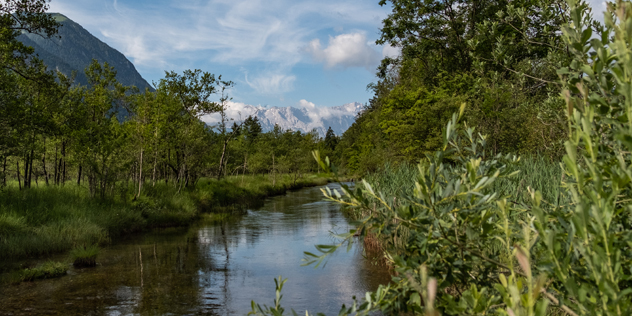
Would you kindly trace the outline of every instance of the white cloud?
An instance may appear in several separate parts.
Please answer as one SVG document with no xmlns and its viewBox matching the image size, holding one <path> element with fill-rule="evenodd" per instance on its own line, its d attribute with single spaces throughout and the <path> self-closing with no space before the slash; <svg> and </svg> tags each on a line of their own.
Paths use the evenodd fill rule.
<svg viewBox="0 0 632 316">
<path fill-rule="evenodd" d="M 248 85 L 252 88 L 259 93 L 267 95 L 278 95 L 289 92 L 293 90 L 293 86 L 296 79 L 295 75 L 273 74 L 267 74 L 269 75 L 258 76 L 250 80 L 246 74 L 245 80 Z"/>
<path fill-rule="evenodd" d="M 254 106 L 239 102 L 228 101 L 226 113 L 228 118 L 237 121 L 243 120 L 249 116 L 255 113 L 257 109 L 260 109 L 261 107 Z M 214 114 L 203 116 L 201 120 L 209 124 L 215 124 L 221 121 L 221 117 L 219 113 L 212 113 Z"/>
<path fill-rule="evenodd" d="M 298 106 L 301 108 L 309 109 L 313 109 L 317 106 L 315 104 L 304 99 L 303 99 L 299 101 Z"/>
<path fill-rule="evenodd" d="M 323 49 L 319 39 L 312 40 L 306 48 L 306 51 L 310 53 L 315 60 L 320 62 L 324 62 L 327 68 L 332 68 L 338 66 L 345 68 L 352 67 L 363 67 L 370 69 L 376 66 L 380 59 L 379 55 L 375 50 L 368 42 L 365 34 L 358 32 L 356 33 L 342 34 L 335 37 L 330 37 L 329 42 L 327 47 Z"/>
<path fill-rule="evenodd" d="M 139 65 L 164 69 L 166 65 L 203 59 L 208 61 L 235 64 L 246 62 L 267 62 L 291 67 L 302 60 L 301 49 L 319 32 L 350 25 L 357 28 L 377 29 L 388 10 L 359 0 L 341 2 L 336 0 L 309 1 L 283 0 L 236 0 L 194 1 L 165 0 L 159 3 L 103 0 L 56 0 L 51 2 L 51 12 L 59 12 L 66 15 L 92 32 L 98 31 L 108 43 L 121 51 Z"/>
<path fill-rule="evenodd" d="M 347 118 L 345 121 L 350 125 L 358 110 L 356 103 L 352 103 L 341 106 L 333 107 L 318 106 L 312 102 L 302 99 L 295 106 L 302 110 L 298 113 L 287 109 L 289 108 L 277 107 L 266 108 L 261 106 L 255 106 L 243 103 L 228 101 L 227 117 L 235 121 L 242 121 L 250 115 L 258 116 L 262 120 L 262 124 L 270 130 L 276 122 L 284 129 L 296 129 L 308 132 L 315 128 L 324 134 L 327 127 L 327 123 L 335 122 L 336 119 Z M 202 120 L 208 124 L 214 125 L 221 121 L 221 116 L 217 113 L 203 117 Z"/>
<path fill-rule="evenodd" d="M 401 55 L 401 49 L 398 47 L 391 46 L 389 45 L 385 45 L 382 50 L 382 56 L 385 57 L 397 58 L 398 57 Z"/>
</svg>

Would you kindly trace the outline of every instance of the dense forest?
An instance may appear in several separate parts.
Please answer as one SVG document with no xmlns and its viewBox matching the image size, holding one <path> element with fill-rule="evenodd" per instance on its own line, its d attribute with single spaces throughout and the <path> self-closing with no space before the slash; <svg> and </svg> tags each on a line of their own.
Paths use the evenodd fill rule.
<svg viewBox="0 0 632 316">
<path fill-rule="evenodd" d="M 568 22 L 568 8 L 565 0 L 456 0 L 444 1 L 384 0 L 379 4 L 392 6 L 394 11 L 384 20 L 378 44 L 390 45 L 402 49 L 399 58 L 385 58 L 378 70 L 379 81 L 368 86 L 375 94 L 353 126 L 344 133 L 340 144 L 339 163 L 358 173 L 377 170 L 386 161 L 414 162 L 441 147 L 445 124 L 462 103 L 467 103 L 466 114 L 469 124 L 485 135 L 492 153 L 507 152 L 545 156 L 557 160 L 563 153 L 563 143 L 567 135 L 565 104 L 560 97 L 557 69 L 570 62 L 571 56 L 562 38 L 562 26 Z"/>
<path fill-rule="evenodd" d="M 297 179 L 307 172 L 316 172 L 318 167 L 310 152 L 317 149 L 325 153 L 333 151 L 336 136 L 331 131 L 324 140 L 314 132 L 306 134 L 277 128 L 265 133 L 256 118 L 248 117 L 242 122 L 235 122 L 225 116 L 230 89 L 234 83 L 200 70 L 188 70 L 180 74 L 169 71 L 153 91 L 124 86 L 116 80 L 116 69 L 96 60 L 84 71 L 89 85 L 78 84 L 62 73 L 49 71 L 32 53 L 32 48 L 26 46 L 16 39 L 21 32 L 40 33 L 55 37 L 58 24 L 53 16 L 41 13 L 19 16 L 21 22 L 6 35 L 6 41 L 12 44 L 3 51 L 2 94 L 2 106 L 0 110 L 0 164 L 0 185 L 6 186 L 8 181 L 16 181 L 20 189 L 40 185 L 62 185 L 71 181 L 79 185 L 86 182 L 92 196 L 106 197 L 128 188 L 130 182 L 136 183 L 138 197 L 142 192 L 142 185 L 148 180 L 153 186 L 158 180 L 180 187 L 194 186 L 201 177 L 221 178 L 228 175 L 249 174 L 293 174 Z M 200 118 L 213 113 L 220 113 L 222 120 L 219 124 L 208 126 Z M 10 15 L 4 14 L 3 19 L 10 19 Z M 11 19 L 4 24 L 15 23 Z"/>
</svg>

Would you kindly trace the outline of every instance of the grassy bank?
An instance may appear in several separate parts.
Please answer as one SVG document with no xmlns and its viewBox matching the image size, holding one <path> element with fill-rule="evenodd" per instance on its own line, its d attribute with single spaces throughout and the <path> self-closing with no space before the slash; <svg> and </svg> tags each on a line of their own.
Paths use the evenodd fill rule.
<svg viewBox="0 0 632 316">
<path fill-rule="evenodd" d="M 291 175 L 277 175 L 276 180 L 269 176 L 244 176 L 230 177 L 219 181 L 212 179 L 202 179 L 192 188 L 179 191 L 172 186 L 160 182 L 153 186 L 147 182 L 142 197 L 135 199 L 124 191 L 118 196 L 104 199 L 90 198 L 88 188 L 69 183 L 64 186 L 42 186 L 20 191 L 16 186 L 10 185 L 0 192 L 0 261 L 31 257 L 37 257 L 66 251 L 82 245 L 105 244 L 122 235 L 159 227 L 185 226 L 197 220 L 202 213 L 237 213 L 261 203 L 265 197 L 284 193 L 289 190 L 326 183 L 326 179 L 315 175 L 307 176 L 295 180 Z"/>
<path fill-rule="evenodd" d="M 561 193 L 562 170 L 558 162 L 554 162 L 544 158 L 524 157 L 513 167 L 520 170 L 519 174 L 511 178 L 500 178 L 492 186 L 492 190 L 505 197 L 509 197 L 508 201 L 518 208 L 524 207 L 528 200 L 528 188 L 539 190 L 542 194 L 543 200 L 549 203 L 563 205 L 570 203 L 570 197 Z M 412 197 L 415 182 L 419 176 L 418 165 L 406 164 L 393 165 L 387 164 L 376 172 L 366 175 L 363 179 L 372 184 L 373 189 L 377 192 L 382 192 L 385 196 Z M 382 235 L 378 237 L 370 233 L 365 238 L 365 246 L 376 254 L 382 254 L 384 249 L 396 250 L 405 248 L 409 233 L 407 228 L 401 228 L 401 236 L 397 239 L 392 239 L 388 236 Z M 365 218 L 368 214 L 359 213 L 356 209 L 345 208 L 345 214 L 352 219 Z"/>
</svg>

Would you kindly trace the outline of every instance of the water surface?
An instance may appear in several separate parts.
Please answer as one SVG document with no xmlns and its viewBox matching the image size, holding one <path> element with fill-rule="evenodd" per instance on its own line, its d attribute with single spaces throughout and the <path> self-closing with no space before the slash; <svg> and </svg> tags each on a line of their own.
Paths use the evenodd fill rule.
<svg viewBox="0 0 632 316">
<path fill-rule="evenodd" d="M 0 315 L 246 315 L 250 310 L 251 299 L 262 304 L 272 305 L 274 297 L 274 279 L 280 275 L 289 279 L 283 290 L 283 305 L 304 315 L 305 310 L 333 315 L 337 314 L 342 304 L 349 304 L 353 295 L 362 297 L 366 291 L 375 290 L 379 284 L 388 282 L 389 276 L 384 270 L 363 257 L 360 245 L 356 244 L 349 253 L 343 248 L 331 257 L 324 268 L 300 267 L 304 251 L 314 251 L 314 244 L 332 244 L 338 241 L 331 236 L 331 232 L 346 232 L 350 226 L 335 203 L 323 201 L 320 188 L 307 188 L 282 196 L 269 198 L 261 208 L 248 211 L 247 215 L 220 223 L 200 224 L 190 228 L 163 230 L 136 236 L 113 244 L 102 250 L 96 268 L 76 269 L 69 266 L 69 275 L 61 278 L 3 286 L 0 290 Z"/>
</svg>

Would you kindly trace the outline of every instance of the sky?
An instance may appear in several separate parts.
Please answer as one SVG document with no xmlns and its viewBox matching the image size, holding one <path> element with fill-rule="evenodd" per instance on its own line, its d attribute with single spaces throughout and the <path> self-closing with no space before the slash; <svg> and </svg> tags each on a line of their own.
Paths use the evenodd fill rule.
<svg viewBox="0 0 632 316">
<path fill-rule="evenodd" d="M 367 103 L 372 95 L 366 88 L 369 83 L 377 81 L 374 70 L 384 56 L 397 56 L 397 48 L 375 45 L 375 39 L 379 38 L 381 23 L 391 10 L 390 6 L 380 7 L 377 0 L 112 0 L 51 0 L 49 11 L 61 13 L 80 24 L 96 37 L 123 53 L 136 67 L 139 72 L 150 84 L 163 78 L 166 70 L 180 72 L 186 69 L 201 69 L 236 83 L 230 93 L 234 102 L 262 106 L 296 106 L 308 102 L 320 107 L 336 106 L 353 102 Z M 605 7 L 604 0 L 588 0 L 600 20 Z"/>
<path fill-rule="evenodd" d="M 265 106 L 300 106 L 301 102 L 310 102 L 319 106 L 336 106 L 352 102 L 367 103 L 372 94 L 365 87 L 378 79 L 374 75 L 382 57 L 398 55 L 398 49 L 374 45 L 382 22 L 390 11 L 390 6 L 380 7 L 377 0 L 206 0 L 51 0 L 49 12 L 58 12 L 80 24 L 96 37 L 124 54 L 150 84 L 163 78 L 166 70 L 180 72 L 186 69 L 201 69 L 236 83 L 230 94 L 235 102 Z"/>
</svg>

